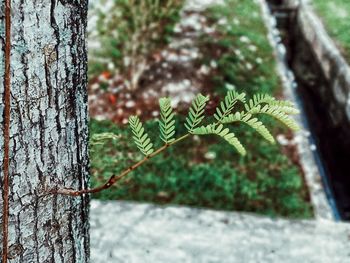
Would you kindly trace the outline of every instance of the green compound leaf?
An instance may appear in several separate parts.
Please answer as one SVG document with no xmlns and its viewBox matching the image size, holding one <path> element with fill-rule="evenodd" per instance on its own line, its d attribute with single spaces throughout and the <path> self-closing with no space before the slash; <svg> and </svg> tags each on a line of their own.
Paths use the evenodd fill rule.
<svg viewBox="0 0 350 263">
<path fill-rule="evenodd" d="M 294 104 L 288 101 L 281 101 L 277 100 L 270 104 L 270 109 L 280 110 L 278 111 L 282 112 L 286 113 L 284 114 L 295 115 L 301 113 L 295 108 Z"/>
<path fill-rule="evenodd" d="M 246 111 L 250 111 L 260 105 L 260 106 L 269 105 L 271 109 L 272 108 L 278 109 L 278 110 L 287 114 L 299 114 L 299 112 L 295 107 L 295 106 L 292 102 L 288 101 L 281 100 L 277 100 L 273 97 L 267 94 L 255 94 L 252 99 L 249 100 L 245 105 L 245 107 Z"/>
<path fill-rule="evenodd" d="M 291 129 L 295 131 L 301 130 L 298 124 L 284 112 L 281 109 L 273 107 L 268 107 L 266 104 L 260 111 L 259 113 L 268 115 L 276 119 Z"/>
<path fill-rule="evenodd" d="M 135 143 L 141 152 L 146 156 L 150 155 L 154 152 L 153 147 L 153 145 L 147 133 L 146 133 L 140 120 L 137 116 L 130 116 L 129 119 L 129 124 L 134 135 L 133 138 Z"/>
<path fill-rule="evenodd" d="M 209 96 L 204 96 L 200 94 L 193 100 L 192 105 L 189 110 L 188 117 L 186 117 L 186 121 L 185 126 L 187 129 L 189 133 L 193 133 L 194 128 L 195 128 L 201 123 L 204 118 L 204 113 L 206 104 L 209 100 Z"/>
<path fill-rule="evenodd" d="M 297 132 L 300 128 L 298 124 L 290 117 L 288 115 L 285 111 L 285 108 L 278 107 L 274 106 L 265 105 L 265 106 L 258 105 L 250 110 L 249 113 L 254 114 L 263 114 L 268 115 L 274 118 L 282 123 L 291 129 Z"/>
<path fill-rule="evenodd" d="M 260 94 L 256 94 L 253 98 L 249 100 L 249 102 L 244 105 L 245 109 L 246 109 L 247 113 L 254 115 L 255 114 L 265 114 L 270 116 L 276 119 L 291 129 L 295 131 L 299 130 L 300 128 L 296 122 L 290 117 L 288 115 L 298 114 L 299 112 L 294 106 L 294 104 L 288 101 L 281 101 L 274 98 L 268 95 Z"/>
<path fill-rule="evenodd" d="M 231 113 L 237 101 L 242 101 L 240 102 L 245 103 L 245 98 L 246 94 L 244 93 L 239 93 L 233 90 L 229 90 L 231 91 L 228 91 L 225 97 L 225 98 L 216 109 L 216 113 L 214 115 L 215 119 L 219 122 L 220 122 L 227 116 Z"/>
<path fill-rule="evenodd" d="M 159 100 L 160 110 L 161 120 L 159 121 L 160 135 L 161 140 L 167 144 L 173 142 L 175 139 L 173 137 L 175 134 L 175 123 L 173 110 L 171 106 L 171 102 L 169 98 L 162 98 Z"/>
<path fill-rule="evenodd" d="M 203 126 L 196 128 L 193 132 L 193 134 L 200 135 L 207 135 L 214 134 L 219 136 L 225 140 L 230 144 L 235 147 L 238 152 L 242 155 L 246 155 L 246 151 L 245 149 L 234 133 L 230 132 L 231 131 L 227 128 L 223 128 L 225 127 L 221 124 L 218 125 L 214 124 L 209 124 L 211 125 Z"/>
<path fill-rule="evenodd" d="M 237 122 L 242 122 L 246 124 L 252 128 L 257 132 L 264 138 L 271 143 L 275 143 L 275 139 L 274 138 L 267 128 L 266 128 L 264 124 L 251 114 L 249 112 L 248 114 L 238 112 L 234 114 L 231 114 L 223 119 L 222 124 L 227 124 Z"/>
<path fill-rule="evenodd" d="M 271 96 L 267 94 L 255 94 L 252 99 L 249 100 L 244 106 L 247 112 L 248 112 L 253 109 L 260 105 L 272 105 L 276 103 L 276 99 Z"/>
</svg>

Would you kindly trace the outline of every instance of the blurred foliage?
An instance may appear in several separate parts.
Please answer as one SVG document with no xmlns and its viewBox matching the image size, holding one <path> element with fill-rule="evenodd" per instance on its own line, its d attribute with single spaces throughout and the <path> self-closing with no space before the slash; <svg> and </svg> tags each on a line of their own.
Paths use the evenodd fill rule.
<svg viewBox="0 0 350 263">
<path fill-rule="evenodd" d="M 154 52 L 169 41 L 173 33 L 174 24 L 179 20 L 179 13 L 183 4 L 183 0 L 114 0 L 112 5 L 107 12 L 100 11 L 98 15 L 97 28 L 99 41 L 102 46 L 100 50 L 96 52 L 95 56 L 101 58 L 106 58 L 106 63 L 111 62 L 128 81 L 127 86 L 131 89 L 137 88 L 138 82 L 147 65 L 147 61 Z M 92 59 L 90 66 L 90 74 L 96 75 L 102 69 L 106 69 L 108 65 L 104 65 Z"/>
<path fill-rule="evenodd" d="M 215 37 L 204 35 L 202 37 L 202 44 L 219 53 L 215 53 L 205 58 L 204 63 L 210 65 L 214 56 L 217 69 L 214 79 L 218 86 L 222 86 L 226 83 L 233 85 L 239 91 L 243 91 L 249 96 L 258 92 L 261 93 L 273 94 L 279 87 L 279 79 L 274 68 L 276 68 L 275 59 L 272 48 L 266 36 L 267 30 L 261 17 L 258 4 L 254 1 L 226 0 L 226 4 L 214 6 L 205 13 L 212 24 L 216 24 L 218 33 Z"/>
<path fill-rule="evenodd" d="M 245 127 L 237 126 L 236 133 L 239 137 L 246 137 L 248 153 L 246 157 L 242 157 L 228 144 L 219 143 L 218 139 L 211 137 L 196 137 L 184 141 L 157 156 L 150 162 L 140 167 L 118 185 L 109 190 L 99 193 L 93 197 L 105 200 L 116 199 L 131 200 L 153 202 L 161 204 L 168 203 L 207 207 L 217 209 L 247 211 L 257 212 L 273 216 L 286 216 L 294 218 L 307 218 L 312 216 L 312 211 L 307 199 L 307 192 L 298 168 L 285 156 L 281 154 L 278 146 L 269 144 L 257 136 L 253 136 Z M 142 154 L 138 151 L 133 142 L 132 135 L 125 127 L 120 127 L 108 121 L 98 121 L 92 120 L 90 126 L 91 134 L 110 132 L 118 135 L 119 139 L 109 141 L 102 145 L 96 144 L 92 146 L 91 151 L 92 185 L 98 185 L 105 181 L 113 174 L 118 174 L 123 170 L 133 164 L 133 160 L 139 160 L 143 158 Z M 145 126 L 156 145 L 161 145 L 162 141 L 158 137 L 158 123 L 154 121 L 148 121 Z M 177 131 L 181 134 L 185 133 L 185 129 L 182 125 L 177 127 Z"/>
<path fill-rule="evenodd" d="M 313 0 L 314 5 L 317 12 L 321 17 L 329 33 L 340 46 L 343 52 L 343 54 L 347 59 L 350 64 L 350 36 L 349 32 L 350 26 L 350 0 L 331 0 L 333 1 L 325 0 Z"/>
<path fill-rule="evenodd" d="M 196 136 L 182 142 L 156 157 L 150 162 L 140 167 L 115 187 L 93 196 L 102 199 L 120 199 L 153 202 L 161 204 L 170 203 L 213 208 L 227 210 L 249 211 L 274 216 L 284 216 L 294 218 L 312 218 L 312 209 L 309 201 L 307 189 L 299 167 L 290 160 L 279 145 L 272 145 L 262 139 L 246 126 L 236 124 L 235 135 L 244 139 L 248 154 L 242 158 L 230 145 L 220 143 L 218 138 Z M 214 7 L 204 13 L 211 23 L 216 24 L 219 32 L 215 37 L 203 35 L 201 41 L 210 51 L 202 62 L 208 65 L 215 63 L 217 67 L 213 77 L 217 88 L 211 92 L 221 95 L 230 87 L 245 92 L 250 96 L 258 92 L 276 95 L 280 90 L 280 84 L 275 70 L 276 66 L 272 50 L 266 37 L 266 30 L 259 13 L 259 7 L 254 1 L 226 0 L 227 5 Z M 106 180 L 113 174 L 117 174 L 143 157 L 133 144 L 132 135 L 125 127 L 115 125 L 108 121 L 100 121 L 91 120 L 91 134 L 104 133 L 115 133 L 119 139 L 91 146 L 92 187 L 98 185 Z M 158 137 L 158 123 L 154 121 L 145 121 L 145 128 L 151 131 L 150 136 L 156 146 L 162 142 Z M 270 120 L 262 118 L 272 128 L 273 134 L 286 132 Z M 185 133 L 185 127 L 176 124 L 177 133 L 181 134 Z M 178 116 L 179 120 L 184 121 L 185 116 Z"/>
</svg>

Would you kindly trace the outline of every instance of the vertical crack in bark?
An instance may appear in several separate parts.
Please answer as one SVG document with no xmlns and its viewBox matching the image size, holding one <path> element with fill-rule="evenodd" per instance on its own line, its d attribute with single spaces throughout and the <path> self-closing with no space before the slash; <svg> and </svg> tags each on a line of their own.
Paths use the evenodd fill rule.
<svg viewBox="0 0 350 263">
<path fill-rule="evenodd" d="M 36 220 L 35 222 L 34 220 L 33 231 L 34 235 L 35 253 L 37 262 L 40 262 L 39 257 L 39 246 L 38 235 L 39 229 L 38 224 L 38 220 Z M 34 204 L 34 214 L 37 215 L 38 215 L 39 199 L 40 198 L 36 198 Z"/>
<path fill-rule="evenodd" d="M 88 232 L 88 197 L 74 198 L 44 196 L 40 195 L 49 185 L 57 185 L 61 183 L 87 188 L 88 179 L 87 130 L 86 70 L 85 27 L 87 6 L 84 1 L 67 2 L 65 7 L 57 0 L 37 0 L 33 1 L 19 0 L 7 0 L 12 3 L 11 26 L 11 103 L 10 116 L 11 120 L 9 174 L 9 201 L 10 207 L 8 233 L 8 262 L 18 263 L 27 262 L 71 262 L 81 263 L 89 261 Z M 5 62 L 5 0 L 0 0 L 0 60 Z M 0 184 L 1 200 L 3 195 L 3 142 L 4 109 L 0 105 L 0 165 L 1 175 Z M 4 62 L 2 62 L 0 82 L 0 101 L 2 106 L 4 101 Z M 0 213 L 4 209 L 0 200 Z M 2 255 L 0 246 L 0 263 Z"/>
<path fill-rule="evenodd" d="M 55 53 L 56 61 L 59 59 L 59 55 L 60 37 L 60 31 L 58 25 L 56 21 L 55 14 L 56 0 L 51 0 L 50 13 L 50 24 L 53 29 L 56 41 L 55 47 L 54 49 Z M 60 91 L 56 91 L 55 100 L 55 106 L 57 113 L 56 117 L 56 121 L 58 129 L 59 134 L 61 130 L 60 116 L 59 99 L 58 93 Z M 55 72 L 55 77 L 56 85 L 58 85 L 58 68 Z M 58 66 L 58 63 L 55 64 Z"/>
<path fill-rule="evenodd" d="M 3 172 L 3 217 L 2 226 L 3 242 L 2 259 L 2 263 L 8 263 L 8 243 L 9 203 L 9 158 L 10 136 L 10 91 L 11 87 L 10 66 L 11 44 L 11 0 L 5 0 L 5 63 L 4 96 L 4 132 L 3 130 L 4 138 L 4 149 Z"/>
</svg>

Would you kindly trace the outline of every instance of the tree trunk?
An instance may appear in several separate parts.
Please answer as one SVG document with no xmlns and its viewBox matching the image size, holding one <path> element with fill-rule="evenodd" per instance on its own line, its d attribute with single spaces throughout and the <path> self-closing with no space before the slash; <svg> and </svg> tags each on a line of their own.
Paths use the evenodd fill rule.
<svg viewBox="0 0 350 263">
<path fill-rule="evenodd" d="M 72 197 L 45 195 L 46 189 L 56 187 L 69 187 L 77 189 L 88 188 L 88 129 L 86 77 L 87 65 L 85 38 L 87 18 L 87 0 L 12 0 L 11 67 L 11 80 L 10 173 L 9 248 L 9 262 L 89 262 L 89 246 L 88 197 Z M 0 0 L 0 157 L 1 176 L 3 176 L 3 153 L 4 71 L 4 0 Z M 3 200 L 0 201 L 2 211 Z"/>
</svg>

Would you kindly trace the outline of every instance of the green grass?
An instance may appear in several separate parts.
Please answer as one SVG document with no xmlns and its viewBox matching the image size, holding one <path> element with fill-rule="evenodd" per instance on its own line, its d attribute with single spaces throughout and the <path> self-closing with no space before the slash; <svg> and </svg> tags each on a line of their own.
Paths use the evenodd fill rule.
<svg viewBox="0 0 350 263">
<path fill-rule="evenodd" d="M 271 145 L 246 126 L 236 126 L 234 131 L 241 140 L 248 152 L 247 156 L 241 157 L 232 146 L 227 145 L 219 139 L 192 137 L 169 149 L 132 173 L 117 186 L 93 196 L 102 199 L 119 199 L 152 202 L 163 204 L 179 204 L 225 210 L 250 211 L 273 216 L 282 216 L 294 218 L 312 218 L 312 211 L 308 198 L 308 194 L 299 167 L 291 162 L 278 145 Z M 206 13 L 212 21 L 226 17 L 228 24 L 220 26 L 220 36 L 214 39 L 203 36 L 202 40 L 205 45 L 219 45 L 223 52 L 215 58 L 218 68 L 213 80 L 217 88 L 212 92 L 221 95 L 225 92 L 224 84 L 229 83 L 250 94 L 258 92 L 273 94 L 280 93 L 280 85 L 275 69 L 275 63 L 272 50 L 266 37 L 266 30 L 259 15 L 259 7 L 252 1 L 229 0 L 225 8 L 216 7 Z M 118 126 L 107 121 L 100 122 L 92 120 L 90 124 L 91 134 L 110 132 L 120 135 L 118 140 L 109 142 L 104 145 L 95 145 L 91 150 L 92 186 L 98 185 L 111 176 L 130 166 L 134 161 L 142 158 L 131 138 L 131 131 L 125 126 Z M 158 130 L 158 125 L 154 120 L 146 121 L 145 126 L 157 146 L 161 146 Z M 267 127 L 272 127 L 274 135 L 287 131 L 269 121 Z M 186 133 L 182 124 L 177 126 L 177 136 Z M 235 49 L 244 55 L 244 60 L 238 59 Z M 202 62 L 209 63 L 214 58 L 208 57 Z M 249 43 L 241 41 L 243 37 L 248 37 Z M 252 64 L 252 68 L 247 70 L 246 63 Z M 177 120 L 183 120 L 184 116 L 177 116 Z M 261 58 L 262 63 L 257 63 L 257 58 Z M 240 24 L 236 25 L 235 19 L 238 19 Z M 253 52 L 251 46 L 257 49 Z"/>
<path fill-rule="evenodd" d="M 208 11 L 207 14 L 215 23 L 221 20 L 226 20 L 227 24 L 221 25 L 217 28 L 221 35 L 214 37 L 203 35 L 203 43 L 212 46 L 223 51 L 216 59 L 218 66 L 217 74 L 213 77 L 219 87 L 225 83 L 229 83 L 235 86 L 237 90 L 246 92 L 249 96 L 257 92 L 262 93 L 274 94 L 280 87 L 278 77 L 275 70 L 276 66 L 272 48 L 266 36 L 267 30 L 261 17 L 259 6 L 253 1 L 228 0 L 226 6 L 217 6 Z M 207 60 L 212 60 L 212 58 L 207 58 Z"/>
<path fill-rule="evenodd" d="M 331 36 L 338 44 L 341 47 L 343 55 L 345 56 L 348 62 L 350 62 L 350 18 L 350 1 L 346 0 L 331 0 L 333 1 L 325 0 L 313 0 L 314 5 L 317 12 L 322 19 L 328 31 Z"/>
<path fill-rule="evenodd" d="M 307 200 L 307 195 L 298 168 L 292 164 L 288 158 L 280 153 L 278 145 L 271 145 L 241 127 L 237 127 L 236 132 L 241 138 L 245 138 L 245 142 L 248 150 L 248 155 L 244 158 L 238 155 L 232 147 L 223 143 L 219 140 L 196 138 L 189 139 L 170 148 L 163 154 L 156 157 L 151 161 L 138 169 L 116 187 L 98 194 L 93 197 L 105 200 L 117 199 L 179 204 L 227 210 L 252 211 L 273 216 L 286 216 L 296 218 L 310 217 L 312 213 Z M 132 164 L 132 160 L 140 160 L 142 157 L 133 142 L 130 131 L 125 127 L 120 127 L 108 121 L 99 122 L 92 120 L 90 126 L 92 134 L 107 132 L 112 132 L 120 136 L 119 140 L 111 141 L 103 145 L 94 146 L 91 153 L 92 181 L 93 186 L 100 184 L 113 174 L 117 174 Z M 146 127 L 154 141 L 159 147 L 162 143 L 158 137 L 158 124 L 154 121 L 147 121 Z M 178 133 L 182 134 L 186 131 L 179 125 Z M 209 155 L 216 158 L 205 159 Z"/>
</svg>

